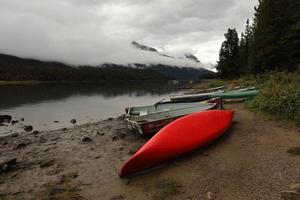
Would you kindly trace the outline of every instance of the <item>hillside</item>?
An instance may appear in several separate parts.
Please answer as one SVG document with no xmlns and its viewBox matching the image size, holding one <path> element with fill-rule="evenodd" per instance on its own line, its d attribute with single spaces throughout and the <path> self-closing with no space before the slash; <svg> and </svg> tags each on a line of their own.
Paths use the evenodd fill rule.
<svg viewBox="0 0 300 200">
<path fill-rule="evenodd" d="M 176 79 L 181 80 L 197 80 L 201 77 L 211 76 L 215 73 L 202 69 L 183 68 L 161 65 L 154 65 L 149 67 L 141 64 L 134 64 L 138 67 L 131 67 L 114 64 L 104 64 L 100 67 L 82 66 L 75 67 L 65 64 L 57 62 L 48 62 L 32 59 L 27 59 L 9 55 L 0 54 L 0 80 L 5 81 L 26 81 L 30 80 L 41 81 L 146 81 L 151 81 Z"/>
</svg>

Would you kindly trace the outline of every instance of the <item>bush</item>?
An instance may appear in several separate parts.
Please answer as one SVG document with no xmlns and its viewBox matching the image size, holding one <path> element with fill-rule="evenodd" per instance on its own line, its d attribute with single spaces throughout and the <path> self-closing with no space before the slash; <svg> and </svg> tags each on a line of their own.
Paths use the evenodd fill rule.
<svg viewBox="0 0 300 200">
<path fill-rule="evenodd" d="M 249 107 L 255 110 L 263 112 L 277 117 L 295 121 L 300 125 L 300 70 L 294 73 L 277 72 L 273 72 L 267 75 L 261 76 L 257 78 L 258 86 L 260 92 L 258 96 L 248 103 Z"/>
</svg>

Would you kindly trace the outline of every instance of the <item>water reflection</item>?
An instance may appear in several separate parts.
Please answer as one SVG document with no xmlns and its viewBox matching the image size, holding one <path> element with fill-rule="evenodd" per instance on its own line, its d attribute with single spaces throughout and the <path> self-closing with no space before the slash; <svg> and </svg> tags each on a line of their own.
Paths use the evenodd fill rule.
<svg viewBox="0 0 300 200">
<path fill-rule="evenodd" d="M 7 114 L 12 115 L 14 119 L 26 118 L 23 124 L 5 127 L 0 127 L 0 134 L 5 134 L 13 132 L 27 124 L 33 125 L 35 129 L 41 130 L 62 128 L 71 126 L 69 119 L 76 118 L 79 123 L 85 123 L 95 121 L 109 117 L 114 117 L 123 113 L 125 107 L 135 105 L 143 105 L 152 104 L 166 97 L 172 93 L 178 92 L 177 86 L 160 83 L 127 83 L 111 84 L 107 83 L 105 84 L 48 84 L 34 85 L 12 86 L 0 86 L 0 92 L 1 96 L 0 101 L 0 114 Z M 54 121 L 59 121 L 59 123 L 54 123 Z"/>
</svg>

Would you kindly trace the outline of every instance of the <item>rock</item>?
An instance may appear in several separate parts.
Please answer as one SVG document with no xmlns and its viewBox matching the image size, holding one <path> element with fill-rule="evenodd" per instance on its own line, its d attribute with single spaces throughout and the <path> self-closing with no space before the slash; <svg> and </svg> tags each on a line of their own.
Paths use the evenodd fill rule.
<svg viewBox="0 0 300 200">
<path fill-rule="evenodd" d="M 209 155 L 208 151 L 203 151 L 202 154 L 204 156 L 209 156 Z"/>
<path fill-rule="evenodd" d="M 115 136 L 114 136 L 112 137 L 112 141 L 114 141 L 118 138 Z"/>
<path fill-rule="evenodd" d="M 133 147 L 129 150 L 129 154 L 135 154 L 141 147 L 142 146 L 144 145 L 137 145 Z"/>
<path fill-rule="evenodd" d="M 96 157 L 95 155 L 95 159 L 97 159 L 101 158 L 101 155 L 97 155 Z"/>
<path fill-rule="evenodd" d="M 27 125 L 22 128 L 27 132 L 29 132 L 33 130 L 33 126 L 29 125 Z"/>
<path fill-rule="evenodd" d="M 291 191 L 292 190 L 296 192 L 300 193 L 300 183 L 297 183 L 290 186 Z"/>
<path fill-rule="evenodd" d="M 206 196 L 207 198 L 205 199 L 209 200 L 213 200 L 214 198 L 213 193 L 210 191 L 208 191 Z"/>
<path fill-rule="evenodd" d="M 25 147 L 28 145 L 25 143 L 19 143 L 16 147 L 11 150 L 14 150 Z"/>
<path fill-rule="evenodd" d="M 124 200 L 125 199 L 123 195 L 118 195 L 111 197 L 111 199 L 109 200 Z"/>
<path fill-rule="evenodd" d="M 48 140 L 43 137 L 40 137 L 39 139 L 39 143 L 46 143 L 47 141 Z"/>
<path fill-rule="evenodd" d="M 125 116 L 127 115 L 123 114 L 118 117 L 116 118 L 119 120 L 123 120 L 127 117 Z"/>
<path fill-rule="evenodd" d="M 10 123 L 12 119 L 12 116 L 8 115 L 0 115 L 0 123 L 6 122 L 4 123 Z"/>
<path fill-rule="evenodd" d="M 82 142 L 93 142 L 91 141 L 93 140 L 88 137 L 84 137 L 82 140 Z"/>
<path fill-rule="evenodd" d="M 72 119 L 70 122 L 73 124 L 76 124 L 77 120 L 76 122 L 76 119 Z"/>
<path fill-rule="evenodd" d="M 31 133 L 35 135 L 39 134 L 39 131 L 36 130 Z"/>
<path fill-rule="evenodd" d="M 68 129 L 66 128 L 61 129 L 64 131 L 65 131 Z"/>
<path fill-rule="evenodd" d="M 52 121 L 55 123 L 59 123 L 59 121 Z"/>
<path fill-rule="evenodd" d="M 294 155 L 300 155 L 300 147 L 293 147 L 289 149 L 288 148 L 287 153 Z"/>
<path fill-rule="evenodd" d="M 11 124 L 14 125 L 20 122 L 19 120 L 13 120 L 12 119 Z"/>
<path fill-rule="evenodd" d="M 56 161 L 53 159 L 45 161 L 40 164 L 40 168 L 44 168 L 54 165 Z"/>
<path fill-rule="evenodd" d="M 294 191 L 284 191 L 282 192 L 281 193 L 281 197 L 285 200 L 299 200 L 300 198 L 300 193 L 298 193 Z"/>
<path fill-rule="evenodd" d="M 8 170 L 12 167 L 17 164 L 17 159 L 15 158 L 11 158 L 13 159 L 9 159 L 2 162 L 0 162 L 0 173 L 4 172 Z"/>
<path fill-rule="evenodd" d="M 20 121 L 24 121 L 24 118 L 21 118 Z"/>
<path fill-rule="evenodd" d="M 111 121 L 115 119 L 111 117 L 107 119 L 109 120 L 107 121 Z"/>
<path fill-rule="evenodd" d="M 106 134 L 102 132 L 103 133 L 98 134 L 101 136 L 104 136 Z"/>
<path fill-rule="evenodd" d="M 18 137 L 20 135 L 18 133 L 14 133 L 10 136 L 13 137 Z"/>
</svg>

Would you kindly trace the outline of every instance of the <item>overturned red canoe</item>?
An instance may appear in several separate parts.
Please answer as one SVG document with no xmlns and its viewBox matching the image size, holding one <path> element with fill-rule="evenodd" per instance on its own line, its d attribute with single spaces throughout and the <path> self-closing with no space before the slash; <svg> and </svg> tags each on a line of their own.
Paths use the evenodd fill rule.
<svg viewBox="0 0 300 200">
<path fill-rule="evenodd" d="M 202 146 L 211 142 L 223 134 L 230 126 L 234 115 L 234 111 L 214 110 L 216 111 L 205 111 L 192 114 L 176 120 L 162 129 L 152 138 L 134 155 L 129 159 L 121 169 L 120 176 L 125 176 L 141 170 L 150 168 L 164 163 L 184 154 L 192 151 Z"/>
</svg>

